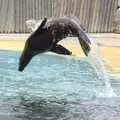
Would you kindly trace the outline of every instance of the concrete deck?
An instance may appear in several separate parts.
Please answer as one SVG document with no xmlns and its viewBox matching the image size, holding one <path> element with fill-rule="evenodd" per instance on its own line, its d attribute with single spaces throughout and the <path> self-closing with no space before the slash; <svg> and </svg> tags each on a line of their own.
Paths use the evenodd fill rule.
<svg viewBox="0 0 120 120">
<path fill-rule="evenodd" d="M 88 35 L 95 40 L 99 45 L 104 45 L 109 46 L 120 47 L 120 34 L 108 33 L 93 33 Z M 26 40 L 26 38 L 31 34 L 0 34 L 0 41 L 6 40 L 9 41 L 9 40 L 13 41 L 16 40 L 14 41 L 19 40 L 17 41 L 24 40 L 22 41 Z M 75 38 L 70 38 L 73 39 Z"/>
</svg>

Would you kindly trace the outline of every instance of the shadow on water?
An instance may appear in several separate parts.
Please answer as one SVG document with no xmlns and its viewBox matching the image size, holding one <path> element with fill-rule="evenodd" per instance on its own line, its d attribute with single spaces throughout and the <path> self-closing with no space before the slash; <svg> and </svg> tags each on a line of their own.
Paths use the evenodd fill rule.
<svg viewBox="0 0 120 120">
<path fill-rule="evenodd" d="M 15 117 L 23 120 L 56 120 L 63 117 L 66 112 L 65 106 L 67 105 L 67 101 L 63 100 L 53 100 L 41 98 L 37 99 L 33 98 L 27 99 L 23 97 L 21 97 L 20 100 L 19 104 L 15 105 L 12 110 L 13 110 L 14 114 L 15 112 Z"/>
<path fill-rule="evenodd" d="M 3 102 L 2 103 L 0 107 L 0 111 L 1 113 L 4 112 L 4 116 L 0 114 L 0 119 L 3 120 L 120 120 L 120 99 L 118 98 L 106 98 L 90 100 L 86 101 L 72 102 L 68 102 L 67 100 L 63 99 L 57 99 L 47 98 L 45 99 L 41 97 L 36 97 L 34 96 L 30 97 L 22 96 L 16 99 L 10 99 Z"/>
</svg>

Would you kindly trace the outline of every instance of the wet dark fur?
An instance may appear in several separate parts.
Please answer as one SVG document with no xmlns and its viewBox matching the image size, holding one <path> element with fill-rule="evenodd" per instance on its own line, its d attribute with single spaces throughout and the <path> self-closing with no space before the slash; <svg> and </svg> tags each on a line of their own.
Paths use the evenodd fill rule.
<svg viewBox="0 0 120 120">
<path fill-rule="evenodd" d="M 72 54 L 72 52 L 68 50 L 61 45 L 57 44 L 58 42 L 67 37 L 70 36 L 78 37 L 78 39 L 83 50 L 86 56 L 87 56 L 89 51 L 90 51 L 90 44 L 91 44 L 89 39 L 85 33 L 85 32 L 77 22 L 72 19 L 66 18 L 62 18 L 54 19 L 47 21 L 47 18 L 46 18 L 42 21 L 41 25 L 38 28 L 34 33 L 32 33 L 26 42 L 24 49 L 20 58 L 19 67 L 19 71 L 23 71 L 24 69 L 27 65 L 33 56 L 34 56 L 40 53 L 48 51 L 51 51 L 59 54 L 70 55 Z"/>
</svg>

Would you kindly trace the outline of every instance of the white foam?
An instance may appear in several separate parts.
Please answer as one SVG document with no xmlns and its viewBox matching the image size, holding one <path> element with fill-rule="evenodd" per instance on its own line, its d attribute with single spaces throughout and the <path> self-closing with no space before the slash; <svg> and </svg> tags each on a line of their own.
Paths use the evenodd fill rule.
<svg viewBox="0 0 120 120">
<path fill-rule="evenodd" d="M 90 60 L 88 60 L 94 68 L 95 69 L 98 76 L 99 77 L 101 78 L 101 81 L 102 79 L 105 85 L 105 89 L 103 89 L 103 92 L 102 90 L 99 94 L 97 93 L 96 93 L 98 97 L 116 97 L 116 95 L 113 90 L 111 85 L 110 82 L 107 72 L 106 68 L 105 67 L 103 62 L 102 57 L 100 54 L 99 48 L 98 48 L 96 43 L 94 42 L 96 41 L 94 41 L 87 35 L 90 40 L 92 44 L 91 45 L 91 51 L 88 56 L 88 59 Z"/>
</svg>

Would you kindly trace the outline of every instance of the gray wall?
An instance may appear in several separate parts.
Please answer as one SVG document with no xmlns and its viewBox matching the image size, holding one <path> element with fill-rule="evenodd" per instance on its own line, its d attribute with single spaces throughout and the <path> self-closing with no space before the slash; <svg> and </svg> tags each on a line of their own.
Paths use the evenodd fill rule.
<svg viewBox="0 0 120 120">
<path fill-rule="evenodd" d="M 55 16 L 55 17 L 59 16 L 70 15 L 71 14 L 77 16 L 88 32 L 112 32 L 112 23 L 114 16 L 115 11 L 118 3 L 118 0 L 0 0 L 0 32 L 3 33 L 24 33 L 28 31 L 25 24 L 25 21 L 29 19 L 35 19 L 37 20 L 43 18 L 44 16 L 51 17 Z"/>
</svg>

